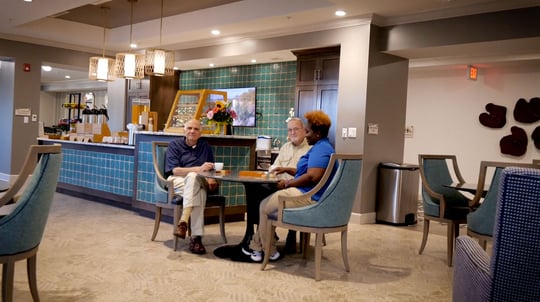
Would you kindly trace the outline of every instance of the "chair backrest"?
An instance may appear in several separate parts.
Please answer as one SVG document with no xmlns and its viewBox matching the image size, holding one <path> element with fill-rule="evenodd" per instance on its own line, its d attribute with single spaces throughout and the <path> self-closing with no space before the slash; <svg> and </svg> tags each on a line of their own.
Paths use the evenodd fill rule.
<svg viewBox="0 0 540 302">
<path fill-rule="evenodd" d="M 60 145 L 53 145 L 41 146 L 33 145 L 30 148 L 23 171 L 19 176 L 24 183 L 31 171 L 30 180 L 27 183 L 22 192 L 18 192 L 19 197 L 13 210 L 7 215 L 0 219 L 0 255 L 15 254 L 32 249 L 40 244 L 48 217 L 54 194 L 56 190 L 62 158 Z M 17 188 L 13 187 L 5 194 L 12 194 Z M 35 169 L 29 169 L 32 165 Z M 30 171 L 26 174 L 25 170 Z"/>
<path fill-rule="evenodd" d="M 537 221 L 540 216 L 540 169 L 509 167 L 502 172 L 493 241 L 493 250 L 491 260 L 492 290 L 492 301 L 540 301 L 539 281 L 540 277 L 540 228 Z"/>
<path fill-rule="evenodd" d="M 527 163 L 495 162 L 493 161 L 481 161 L 477 189 L 475 196 L 470 203 L 471 210 L 475 210 L 469 214 L 467 220 L 468 228 L 477 233 L 490 236 L 493 234 L 493 230 L 495 219 L 496 208 L 498 200 L 498 193 L 500 185 L 500 178 L 504 168 L 509 167 L 535 168 L 535 165 Z M 489 188 L 482 201 L 483 191 L 485 184 L 486 175 L 489 168 L 495 168 Z"/>
<path fill-rule="evenodd" d="M 307 207 L 284 209 L 283 216 L 283 222 L 297 224 L 310 227 L 333 227 L 342 226 L 348 224 L 352 210 L 360 178 L 362 166 L 362 155 L 358 154 L 336 154 L 331 155 L 328 167 L 318 185 L 309 192 L 316 192 L 329 181 L 330 183 L 317 203 Z M 335 171 L 332 178 L 331 177 L 333 170 Z"/>
<path fill-rule="evenodd" d="M 160 174 L 163 178 L 165 174 L 165 166 L 166 154 L 168 146 L 168 142 L 154 142 L 152 143 L 153 147 L 153 160 L 154 168 L 155 172 Z"/>
<path fill-rule="evenodd" d="M 468 204 L 468 199 L 455 189 L 445 187 L 445 185 L 449 185 L 456 182 L 461 183 L 465 182 L 459 170 L 456 155 L 443 155 L 419 154 L 419 167 L 422 184 L 422 194 L 425 214 L 436 216 L 440 216 L 440 208 L 439 210 L 440 199 L 443 198 L 447 201 Z M 453 178 L 447 163 L 451 160 L 453 169 L 456 179 Z"/>
<path fill-rule="evenodd" d="M 153 141 L 152 144 L 152 153 L 153 165 L 155 174 L 155 178 L 154 192 L 155 202 L 166 203 L 170 203 L 173 197 L 174 193 L 173 186 L 172 182 L 168 181 L 164 178 L 165 172 L 166 158 L 166 154 L 169 143 L 167 142 L 163 142 Z"/>
</svg>

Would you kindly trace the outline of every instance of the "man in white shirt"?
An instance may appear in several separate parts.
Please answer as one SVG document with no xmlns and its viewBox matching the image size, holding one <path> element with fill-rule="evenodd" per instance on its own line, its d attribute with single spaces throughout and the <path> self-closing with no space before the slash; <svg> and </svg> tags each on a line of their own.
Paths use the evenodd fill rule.
<svg viewBox="0 0 540 302">
<path fill-rule="evenodd" d="M 282 146 L 277 157 L 272 165 L 269 169 L 269 173 L 275 173 L 279 179 L 292 179 L 296 172 L 296 167 L 300 157 L 309 151 L 311 147 L 305 139 L 306 133 L 303 121 L 299 118 L 290 118 L 287 125 L 288 137 L 288 142 Z"/>
<path fill-rule="evenodd" d="M 295 117 L 289 120 L 287 124 L 288 138 L 288 142 L 281 147 L 278 155 L 271 167 L 269 168 L 269 172 L 277 174 L 278 179 L 293 179 L 296 172 L 297 164 L 301 156 L 307 153 L 312 146 L 309 145 L 305 139 L 306 133 L 302 119 Z M 285 247 L 285 253 L 296 253 L 296 231 L 289 231 L 287 237 Z"/>
</svg>

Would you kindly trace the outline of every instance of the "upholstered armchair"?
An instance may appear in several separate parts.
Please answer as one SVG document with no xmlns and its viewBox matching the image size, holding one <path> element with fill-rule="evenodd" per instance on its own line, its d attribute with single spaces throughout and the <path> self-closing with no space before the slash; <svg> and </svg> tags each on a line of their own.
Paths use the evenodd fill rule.
<svg viewBox="0 0 540 302">
<path fill-rule="evenodd" d="M 0 216 L 0 262 L 2 266 L 2 302 L 9 302 L 13 300 L 13 289 L 15 262 L 26 259 L 28 279 L 31 294 L 34 301 L 39 301 L 36 270 L 37 264 L 37 252 L 41 242 L 56 188 L 61 164 L 61 145 L 43 146 L 31 145 L 22 169 L 13 185 L 0 199 L 0 208 L 4 216 Z"/>
<path fill-rule="evenodd" d="M 155 171 L 154 195 L 156 208 L 155 211 L 155 221 L 154 228 L 151 240 L 154 241 L 159 229 L 162 213 L 162 209 L 173 209 L 173 231 L 175 224 L 180 219 L 182 208 L 182 198 L 174 200 L 174 188 L 172 182 L 168 181 L 164 178 L 165 172 L 165 161 L 168 144 L 168 142 L 152 142 L 152 150 L 154 173 Z M 225 233 L 225 196 L 214 194 L 213 195 L 207 195 L 206 208 L 217 207 L 219 208 L 219 221 L 222 240 L 226 243 L 227 241 Z M 178 238 L 174 236 L 174 242 L 173 244 L 175 252 L 177 248 Z"/>
<path fill-rule="evenodd" d="M 488 255 L 475 240 L 467 236 L 457 237 L 456 246 L 453 291 L 453 301 L 457 302 L 502 301 L 540 301 L 540 229 L 539 225 L 540 209 L 540 169 L 510 167 L 503 170 L 500 181 L 493 239 L 492 256 Z"/>
<path fill-rule="evenodd" d="M 293 200 L 298 197 L 279 196 L 279 208 L 276 214 L 270 217 L 267 230 L 265 232 L 265 251 L 270 250 L 271 239 L 274 235 L 276 227 L 280 227 L 305 233 L 307 238 L 303 242 L 303 255 L 306 259 L 309 240 L 309 234 L 316 233 L 315 246 L 315 280 L 321 280 L 320 274 L 323 240 L 324 233 L 341 232 L 341 249 L 345 270 L 349 272 L 349 267 L 347 249 L 347 229 L 360 177 L 362 165 L 362 155 L 350 154 L 333 154 L 323 177 L 313 189 L 303 195 L 305 197 L 310 197 L 317 193 L 327 182 L 331 182 L 317 203 L 303 207 L 287 208 L 286 204 L 287 200 Z M 261 269 L 264 270 L 269 261 L 269 253 L 265 253 Z M 332 169 L 336 170 L 332 178 Z"/>
<path fill-rule="evenodd" d="M 467 216 L 467 234 L 472 237 L 478 238 L 480 244 L 485 251 L 487 242 L 491 240 L 493 233 L 498 193 L 501 174 L 504 168 L 512 166 L 526 168 L 535 168 L 534 164 L 504 162 L 482 161 L 480 167 L 476 193 L 470 203 L 471 212 Z M 489 170 L 494 170 L 487 193 L 483 194 L 486 181 L 486 176 Z"/>
<path fill-rule="evenodd" d="M 422 198 L 424 214 L 424 224 L 422 242 L 418 254 L 422 254 L 426 245 L 429 232 L 430 220 L 441 222 L 447 224 L 447 262 L 448 266 L 452 266 L 452 262 L 455 238 L 459 233 L 459 224 L 466 224 L 466 217 L 469 212 L 469 199 L 456 190 L 445 186 L 455 183 L 463 183 L 465 182 L 459 170 L 456 157 L 455 155 L 433 155 L 419 154 L 419 167 L 422 184 Z M 451 161 L 455 177 L 454 179 L 447 163 Z"/>
</svg>

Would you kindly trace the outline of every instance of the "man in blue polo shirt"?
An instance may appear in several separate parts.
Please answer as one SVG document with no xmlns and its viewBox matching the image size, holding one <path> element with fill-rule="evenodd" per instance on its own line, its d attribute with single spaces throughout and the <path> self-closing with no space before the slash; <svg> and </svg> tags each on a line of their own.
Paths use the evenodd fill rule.
<svg viewBox="0 0 540 302">
<path fill-rule="evenodd" d="M 174 183 L 175 195 L 183 197 L 183 208 L 182 215 L 175 228 L 174 235 L 184 239 L 186 236 L 188 226 L 187 223 L 191 217 L 191 236 L 189 249 L 192 253 L 199 254 L 207 253 L 202 242 L 202 237 L 204 234 L 204 212 L 207 195 L 207 191 L 211 192 L 216 190 L 218 186 L 217 180 L 212 179 L 208 179 L 198 176 L 198 172 L 208 171 L 214 169 L 214 157 L 212 149 L 208 142 L 199 139 L 201 136 L 201 121 L 193 119 L 184 124 L 184 130 L 185 136 L 170 142 L 167 150 L 166 159 L 165 177 Z"/>
</svg>

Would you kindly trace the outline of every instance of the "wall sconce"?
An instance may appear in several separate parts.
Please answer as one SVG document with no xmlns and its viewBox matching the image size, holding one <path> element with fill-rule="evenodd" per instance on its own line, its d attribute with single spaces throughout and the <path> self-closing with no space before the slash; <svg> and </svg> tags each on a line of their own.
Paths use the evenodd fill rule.
<svg viewBox="0 0 540 302">
<path fill-rule="evenodd" d="M 109 8 L 107 7 L 100 7 L 104 11 L 103 42 L 102 57 L 91 57 L 89 61 L 89 80 L 106 81 L 114 81 L 115 79 L 114 69 L 115 63 L 114 59 L 105 57 L 106 30 L 105 21 L 107 12 Z"/>
<path fill-rule="evenodd" d="M 174 74 L 174 52 L 173 52 L 158 48 L 159 49 L 150 49 L 146 50 L 145 61 L 145 73 L 149 75 L 162 76 L 170 76 Z M 162 41 L 162 34 L 163 12 L 163 0 L 161 0 L 161 7 L 160 30 L 160 38 L 159 44 L 161 48 Z"/>
</svg>

